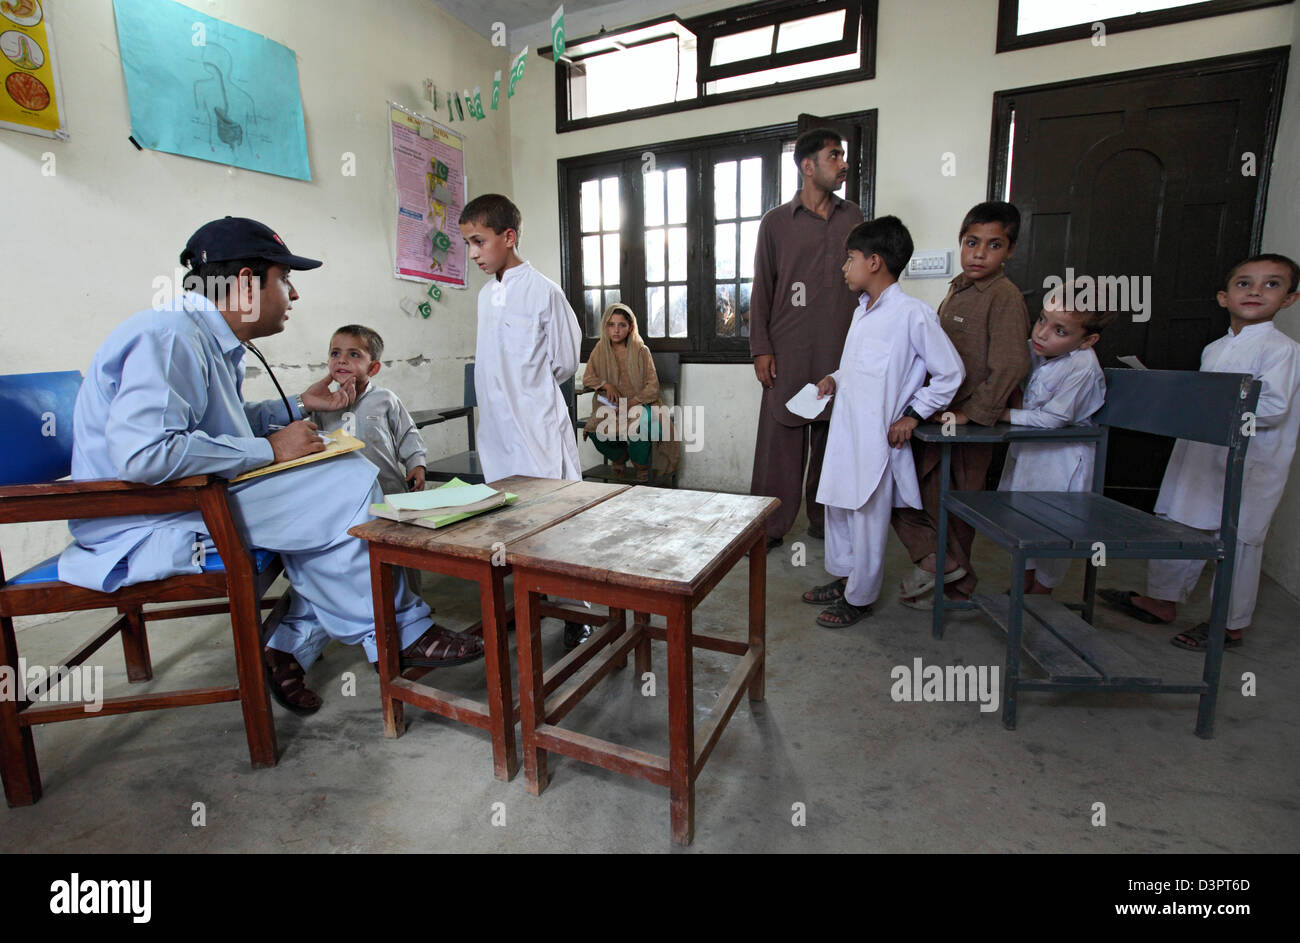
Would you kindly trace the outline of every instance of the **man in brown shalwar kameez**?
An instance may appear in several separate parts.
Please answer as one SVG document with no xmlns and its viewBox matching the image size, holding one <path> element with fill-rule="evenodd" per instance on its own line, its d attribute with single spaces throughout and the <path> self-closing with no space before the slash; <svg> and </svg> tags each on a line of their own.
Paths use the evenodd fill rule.
<svg viewBox="0 0 1300 943">
<path fill-rule="evenodd" d="M 793 156 L 803 178 L 801 190 L 789 202 L 778 206 L 763 216 L 757 239 L 750 317 L 750 344 L 756 375 L 763 388 L 750 493 L 780 498 L 781 506 L 767 521 L 768 548 L 779 545 L 797 517 L 802 495 L 806 493 L 810 537 L 823 537 L 824 508 L 815 501 L 829 426 L 830 407 L 814 421 L 792 414 L 784 405 L 806 383 L 815 383 L 836 369 L 858 298 L 846 286 L 841 269 L 845 256 L 844 239 L 864 218 L 859 206 L 833 194 L 846 178 L 847 166 L 839 132 L 817 128 L 798 137 Z"/>
</svg>

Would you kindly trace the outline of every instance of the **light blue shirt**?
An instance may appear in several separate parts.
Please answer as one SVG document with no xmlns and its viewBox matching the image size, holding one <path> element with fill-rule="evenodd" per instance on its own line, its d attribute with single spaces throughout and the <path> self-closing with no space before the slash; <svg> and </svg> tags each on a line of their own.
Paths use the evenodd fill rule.
<svg viewBox="0 0 1300 943">
<path fill-rule="evenodd" d="M 154 484 L 202 473 L 230 478 L 273 462 L 273 448 L 263 435 L 271 424 L 288 422 L 281 399 L 246 404 L 242 398 L 246 351 L 217 308 L 202 295 L 188 292 L 166 306 L 137 313 L 116 327 L 97 351 L 76 400 L 72 479 L 115 479 Z M 193 534 L 182 540 L 179 531 L 158 532 L 186 515 L 141 515 L 69 521 L 76 543 L 65 551 L 59 562 L 60 580 L 110 592 L 122 585 L 184 572 L 197 572 Z M 118 566 L 130 555 L 130 567 Z"/>
</svg>

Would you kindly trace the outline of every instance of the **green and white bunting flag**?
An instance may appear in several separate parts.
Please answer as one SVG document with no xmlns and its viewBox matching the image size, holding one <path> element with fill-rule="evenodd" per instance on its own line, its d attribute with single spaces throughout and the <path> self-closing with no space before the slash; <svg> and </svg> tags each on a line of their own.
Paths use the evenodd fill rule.
<svg viewBox="0 0 1300 943">
<path fill-rule="evenodd" d="M 562 4 L 556 9 L 551 18 L 551 34 L 553 46 L 553 60 L 557 61 L 564 56 L 566 48 L 564 18 L 564 9 Z"/>
<path fill-rule="evenodd" d="M 480 86 L 476 85 L 473 90 L 473 105 L 474 115 L 476 119 L 481 120 L 486 117 L 483 107 Z"/>
<path fill-rule="evenodd" d="M 494 74 L 491 98 L 491 110 L 497 110 L 498 108 L 502 73 L 498 69 Z"/>
<path fill-rule="evenodd" d="M 516 85 L 523 77 L 528 49 L 526 45 L 512 62 L 508 90 L 508 97 L 513 97 Z"/>
<path fill-rule="evenodd" d="M 455 95 L 455 103 L 458 120 L 463 121 L 465 120 L 465 110 L 462 101 L 461 95 L 458 91 Z"/>
</svg>

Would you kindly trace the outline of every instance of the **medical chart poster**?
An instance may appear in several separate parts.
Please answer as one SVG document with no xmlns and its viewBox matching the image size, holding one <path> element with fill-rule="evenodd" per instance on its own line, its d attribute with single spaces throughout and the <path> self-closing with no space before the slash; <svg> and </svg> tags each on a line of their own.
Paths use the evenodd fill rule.
<svg viewBox="0 0 1300 943">
<path fill-rule="evenodd" d="M 4 67 L 3 89 L 0 93 L 0 127 L 62 140 L 67 140 L 66 118 L 63 108 L 63 98 L 49 17 L 50 0 L 0 0 L 0 65 Z"/>
<path fill-rule="evenodd" d="M 461 288 L 467 285 L 466 248 L 459 231 L 458 220 L 465 201 L 464 138 L 444 126 L 389 101 L 393 166 L 396 185 L 396 277 L 413 280 L 434 281 Z"/>
<path fill-rule="evenodd" d="M 171 0 L 114 0 L 116 27 L 129 104 L 132 137 L 142 147 L 300 180 L 311 180 L 296 57 L 293 50 L 256 33 L 213 18 Z"/>
</svg>

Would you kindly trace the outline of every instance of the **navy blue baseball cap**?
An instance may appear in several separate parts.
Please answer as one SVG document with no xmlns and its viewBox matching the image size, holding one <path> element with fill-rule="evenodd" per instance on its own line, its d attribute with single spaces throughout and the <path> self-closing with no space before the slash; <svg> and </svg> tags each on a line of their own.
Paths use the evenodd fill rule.
<svg viewBox="0 0 1300 943">
<path fill-rule="evenodd" d="M 180 256 L 180 263 L 185 266 L 211 262 L 258 259 L 281 265 L 293 270 L 305 270 L 314 269 L 322 265 L 321 261 L 291 254 L 279 235 L 264 224 L 251 219 L 227 216 L 203 225 L 191 236 Z"/>
</svg>

